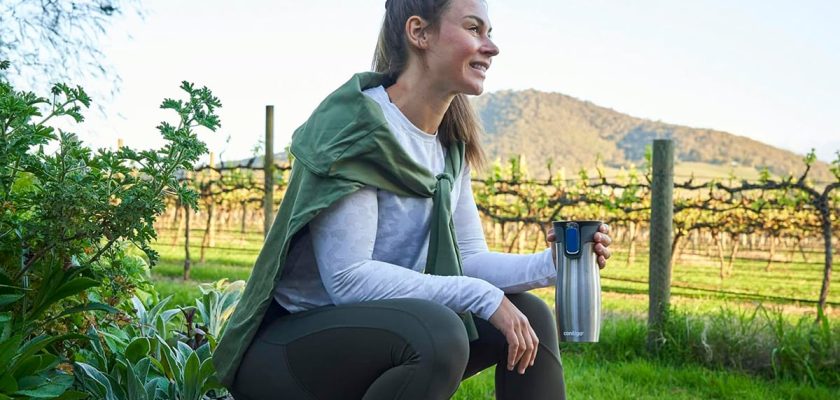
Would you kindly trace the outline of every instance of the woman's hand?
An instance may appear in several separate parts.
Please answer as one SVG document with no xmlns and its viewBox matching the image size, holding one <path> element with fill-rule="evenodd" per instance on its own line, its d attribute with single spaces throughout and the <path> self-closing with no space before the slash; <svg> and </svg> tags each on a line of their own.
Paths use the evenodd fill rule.
<svg viewBox="0 0 840 400">
<path fill-rule="evenodd" d="M 596 254 L 599 267 L 601 269 L 606 268 L 606 260 L 610 258 L 611 254 L 610 250 L 608 248 L 612 242 L 612 241 L 609 235 L 610 229 L 608 224 L 601 224 L 599 227 L 599 232 L 595 233 L 593 239 L 595 243 L 594 250 Z M 555 247 L 551 244 L 556 240 L 556 236 L 553 227 L 547 232 L 547 240 L 552 251 L 552 260 L 556 260 L 556 252 Z"/>
<path fill-rule="evenodd" d="M 539 341 L 526 316 L 510 302 L 507 296 L 503 296 L 503 300 L 498 308 L 494 313 L 489 320 L 491 324 L 504 334 L 507 340 L 509 352 L 507 363 L 507 369 L 511 371 L 518 364 L 518 372 L 523 375 L 526 368 L 533 365 L 536 357 Z"/>
</svg>

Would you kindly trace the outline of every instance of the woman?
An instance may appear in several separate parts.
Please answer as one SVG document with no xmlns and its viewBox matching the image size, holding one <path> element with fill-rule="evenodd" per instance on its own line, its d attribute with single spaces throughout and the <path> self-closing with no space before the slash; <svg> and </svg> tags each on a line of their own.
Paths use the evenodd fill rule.
<svg viewBox="0 0 840 400">
<path fill-rule="evenodd" d="M 325 99 L 293 136 L 291 150 L 295 161 L 288 189 L 245 292 L 213 357 L 219 378 L 238 399 L 449 399 L 462 380 L 496 364 L 496 394 L 501 399 L 553 399 L 566 397 L 553 313 L 542 300 L 524 291 L 553 284 L 556 275 L 551 249 L 530 256 L 488 252 L 470 186 L 470 170 L 483 162 L 478 140 L 480 128 L 465 96 L 481 94 L 486 73 L 499 50 L 491 40 L 486 4 L 479 0 L 389 0 L 374 63 L 375 72 L 358 74 Z M 609 255 L 608 227 L 604 225 L 596 236 L 599 264 L 603 268 Z"/>
</svg>

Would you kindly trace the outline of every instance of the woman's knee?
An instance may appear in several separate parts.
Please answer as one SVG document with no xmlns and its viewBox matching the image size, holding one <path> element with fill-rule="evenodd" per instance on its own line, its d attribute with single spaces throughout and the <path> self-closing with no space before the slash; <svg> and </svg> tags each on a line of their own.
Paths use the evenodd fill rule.
<svg viewBox="0 0 840 400">
<path fill-rule="evenodd" d="M 422 362 L 427 361 L 433 363 L 434 367 L 461 373 L 466 365 L 469 357 L 469 341 L 463 321 L 454 311 L 442 305 L 431 301 L 419 299 L 400 299 L 401 308 L 415 316 L 417 326 L 410 330 L 415 333 L 411 341 L 416 347 Z"/>
<path fill-rule="evenodd" d="M 531 326 L 534 330 L 541 342 L 547 345 L 557 346 L 558 341 L 557 334 L 556 320 L 554 314 L 549 306 L 540 298 L 527 292 L 507 295 L 509 299 L 528 319 Z"/>
</svg>

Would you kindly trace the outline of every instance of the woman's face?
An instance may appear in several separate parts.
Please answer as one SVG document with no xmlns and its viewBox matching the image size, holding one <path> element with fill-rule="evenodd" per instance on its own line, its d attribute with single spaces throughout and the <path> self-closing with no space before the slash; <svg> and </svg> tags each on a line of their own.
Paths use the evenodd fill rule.
<svg viewBox="0 0 840 400">
<path fill-rule="evenodd" d="M 492 58 L 499 53 L 499 49 L 492 41 L 489 36 L 491 28 L 486 3 L 481 0 L 452 0 L 442 16 L 437 32 L 431 34 L 429 47 L 425 53 L 425 63 L 437 85 L 447 92 L 477 95 L 482 93 L 486 73 L 490 66 Z"/>
</svg>

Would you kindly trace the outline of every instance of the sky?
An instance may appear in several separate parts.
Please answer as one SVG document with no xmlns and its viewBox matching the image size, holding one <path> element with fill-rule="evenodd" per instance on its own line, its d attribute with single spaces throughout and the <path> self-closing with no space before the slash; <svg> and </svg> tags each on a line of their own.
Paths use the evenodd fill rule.
<svg viewBox="0 0 840 400">
<path fill-rule="evenodd" d="M 634 116 L 692 127 L 716 129 L 751 138 L 802 154 L 815 147 L 819 160 L 833 161 L 840 148 L 840 23 L 840 1 L 713 0 L 691 1 L 647 0 L 625 1 L 487 0 L 494 40 L 501 49 L 486 77 L 485 91 L 532 89 L 565 94 Z M 143 2 L 145 17 L 126 17 L 114 23 L 102 48 L 122 79 L 120 93 L 104 106 L 105 113 L 89 112 L 84 128 L 75 129 L 94 147 L 113 146 L 119 136 L 131 147 L 147 148 L 161 143 L 155 127 L 162 120 L 174 121 L 174 113 L 157 108 L 164 97 L 180 97 L 179 84 L 184 79 L 210 88 L 221 101 L 221 130 L 199 136 L 225 161 L 249 156 L 265 133 L 265 105 L 275 106 L 275 151 L 280 151 L 321 100 L 356 72 L 368 70 L 384 10 L 384 0 L 150 0 Z"/>
</svg>

